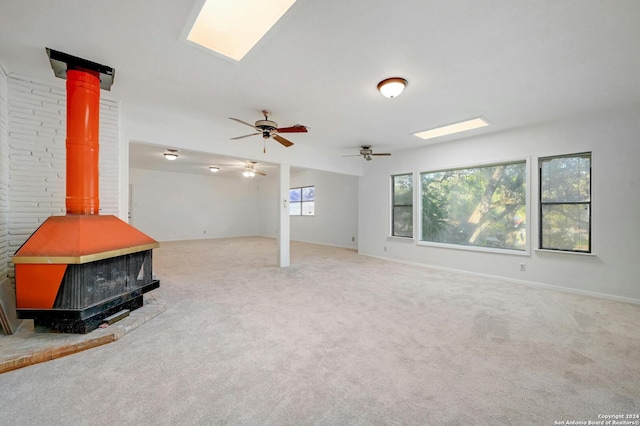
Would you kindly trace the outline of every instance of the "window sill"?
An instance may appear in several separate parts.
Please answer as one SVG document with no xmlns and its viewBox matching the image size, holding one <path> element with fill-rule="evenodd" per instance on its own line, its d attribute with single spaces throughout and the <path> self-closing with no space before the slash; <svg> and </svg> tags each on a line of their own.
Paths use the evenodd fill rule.
<svg viewBox="0 0 640 426">
<path fill-rule="evenodd" d="M 565 251 L 557 250 L 539 249 L 535 249 L 533 250 L 537 253 L 546 254 L 551 254 L 570 255 L 588 257 L 597 257 L 596 253 L 590 252 L 592 253 L 578 252 Z"/>
<path fill-rule="evenodd" d="M 388 235 L 387 240 L 398 241 L 413 242 L 415 238 L 411 237 L 407 237 L 393 236 L 389 236 Z"/>
<path fill-rule="evenodd" d="M 427 247 L 431 247 L 449 249 L 467 251 L 477 252 L 482 253 L 490 253 L 510 255 L 521 256 L 530 256 L 529 250 L 516 250 L 496 248 L 489 247 L 473 246 L 462 245 L 443 243 L 428 242 L 422 241 L 418 241 L 417 244 L 418 246 Z"/>
</svg>

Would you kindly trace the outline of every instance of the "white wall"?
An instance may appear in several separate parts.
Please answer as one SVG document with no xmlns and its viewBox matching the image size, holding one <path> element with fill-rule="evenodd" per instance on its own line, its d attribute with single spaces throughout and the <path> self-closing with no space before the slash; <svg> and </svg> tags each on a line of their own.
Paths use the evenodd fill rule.
<svg viewBox="0 0 640 426">
<path fill-rule="evenodd" d="M 636 106 L 553 122 L 481 137 L 473 137 L 455 142 L 432 145 L 408 152 L 396 153 L 384 161 L 378 161 L 375 168 L 368 168 L 360 179 L 359 196 L 359 251 L 363 254 L 452 269 L 565 288 L 573 291 L 606 295 L 621 299 L 640 302 L 640 263 L 637 256 L 640 243 L 640 180 L 638 170 L 640 162 L 640 106 Z M 389 220 L 390 174 L 426 171 L 465 165 L 471 165 L 531 157 L 529 235 L 528 240 L 532 250 L 527 256 L 477 252 L 453 249 L 419 246 L 412 241 L 389 238 Z M 592 150 L 592 244 L 594 256 L 540 252 L 536 251 L 538 230 L 537 176 L 537 157 L 584 152 Z M 520 263 L 526 263 L 526 272 L 519 271 Z"/>
<path fill-rule="evenodd" d="M 358 177 L 337 173 L 306 169 L 295 169 L 291 171 L 290 187 L 315 186 L 315 216 L 290 216 L 290 234 L 291 240 L 352 248 L 357 248 L 358 222 Z M 265 179 L 261 185 L 261 198 L 263 217 L 264 235 L 271 236 L 277 235 L 277 213 L 278 209 L 277 190 L 277 182 L 272 179 Z"/>
<path fill-rule="evenodd" d="M 259 228 L 258 235 L 269 237 L 277 237 L 279 233 L 279 210 L 280 206 L 279 193 L 279 185 L 278 178 L 274 176 L 261 177 L 257 182 L 258 192 L 258 208 L 260 212 L 258 219 Z"/>
<path fill-rule="evenodd" d="M 245 236 L 262 234 L 262 220 L 260 215 L 257 180 L 230 178 L 217 175 L 204 175 L 164 172 L 132 168 L 129 173 L 130 183 L 133 187 L 131 212 L 132 216 L 130 223 L 135 227 L 156 240 L 165 241 Z"/>
<path fill-rule="evenodd" d="M 299 170 L 291 173 L 291 187 L 315 186 L 315 216 L 291 216 L 291 240 L 302 241 L 353 248 L 357 248 L 358 224 L 358 177 L 336 173 L 313 170 Z"/>
<path fill-rule="evenodd" d="M 278 213 L 279 205 L 277 177 L 270 176 L 251 179 L 230 178 L 217 175 L 203 175 L 163 172 L 131 168 L 129 175 L 133 188 L 132 225 L 157 240 L 163 241 L 260 235 L 275 238 L 278 234 Z M 291 239 L 321 244 L 356 248 L 358 243 L 350 240 L 357 235 L 357 205 L 358 177 L 314 170 L 292 171 L 291 186 L 316 185 L 316 215 L 312 217 L 291 217 Z"/>
</svg>

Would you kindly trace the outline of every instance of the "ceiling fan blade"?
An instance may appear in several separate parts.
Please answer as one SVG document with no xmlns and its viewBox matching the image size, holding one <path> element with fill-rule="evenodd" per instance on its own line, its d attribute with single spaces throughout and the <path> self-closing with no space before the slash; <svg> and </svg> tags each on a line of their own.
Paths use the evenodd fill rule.
<svg viewBox="0 0 640 426">
<path fill-rule="evenodd" d="M 263 172 L 256 170 L 252 170 L 257 174 L 262 176 L 266 176 L 267 174 Z"/>
<path fill-rule="evenodd" d="M 256 135 L 260 135 L 261 133 L 262 132 L 258 132 L 256 133 L 250 134 L 242 136 L 231 138 L 231 140 L 236 140 L 252 136 Z"/>
<path fill-rule="evenodd" d="M 293 125 L 295 126 L 280 128 L 275 129 L 280 133 L 293 133 L 306 132 L 308 131 L 306 126 L 300 125 Z"/>
<path fill-rule="evenodd" d="M 390 153 L 373 153 L 369 155 L 378 156 L 389 156 L 393 154 Z"/>
<path fill-rule="evenodd" d="M 251 124 L 239 119 L 231 117 L 228 118 L 230 119 L 246 125 L 255 129 L 255 126 L 252 124 Z"/>
<path fill-rule="evenodd" d="M 293 145 L 293 143 L 286 139 L 282 137 L 277 135 L 273 135 L 273 139 L 274 139 L 281 144 L 286 147 L 289 147 Z"/>
<path fill-rule="evenodd" d="M 363 154 L 356 154 L 352 155 L 344 155 L 341 157 L 358 157 L 362 155 Z"/>
</svg>

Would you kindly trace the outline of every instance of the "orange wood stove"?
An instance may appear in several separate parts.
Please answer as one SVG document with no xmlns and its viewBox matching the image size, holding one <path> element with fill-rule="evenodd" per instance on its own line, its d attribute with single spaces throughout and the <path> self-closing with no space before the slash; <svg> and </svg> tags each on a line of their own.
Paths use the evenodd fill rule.
<svg viewBox="0 0 640 426">
<path fill-rule="evenodd" d="M 113 81 L 114 69 L 54 50 L 47 50 L 55 76 L 67 79 L 66 200 L 67 216 L 50 216 L 18 250 L 13 257 L 16 275 L 16 303 L 18 318 L 33 319 L 36 328 L 59 332 L 86 333 L 98 327 L 103 319 L 123 309 L 135 309 L 142 306 L 144 293 L 159 287 L 159 282 L 152 277 L 152 249 L 158 247 L 158 242 L 114 216 L 99 214 L 99 174 L 98 167 L 99 107 L 100 89 L 109 90 Z"/>
</svg>

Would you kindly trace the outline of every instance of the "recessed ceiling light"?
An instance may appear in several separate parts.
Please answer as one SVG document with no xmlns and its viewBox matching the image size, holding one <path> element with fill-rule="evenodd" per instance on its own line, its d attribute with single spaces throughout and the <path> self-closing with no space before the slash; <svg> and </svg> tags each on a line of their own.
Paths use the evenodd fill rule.
<svg viewBox="0 0 640 426">
<path fill-rule="evenodd" d="M 413 134 L 423 139 L 429 139 L 457 133 L 487 126 L 490 124 L 483 118 L 477 118 L 444 126 Z"/>
<path fill-rule="evenodd" d="M 178 150 L 174 149 L 167 149 L 163 155 L 167 160 L 171 160 L 172 161 L 177 159 L 178 157 L 178 153 L 177 155 Z"/>
<path fill-rule="evenodd" d="M 272 0 L 268 1 L 250 0 L 206 0 L 187 37 L 188 40 L 235 60 L 240 61 L 253 47 L 287 11 L 297 0 Z"/>
<path fill-rule="evenodd" d="M 217 173 L 220 169 L 219 167 L 213 166 L 209 166 L 209 168 L 210 172 L 215 173 Z"/>
<path fill-rule="evenodd" d="M 393 98 L 401 94 L 408 83 L 406 79 L 398 77 L 394 77 L 392 78 L 388 78 L 378 83 L 377 87 L 380 92 L 384 96 L 388 98 Z"/>
</svg>

